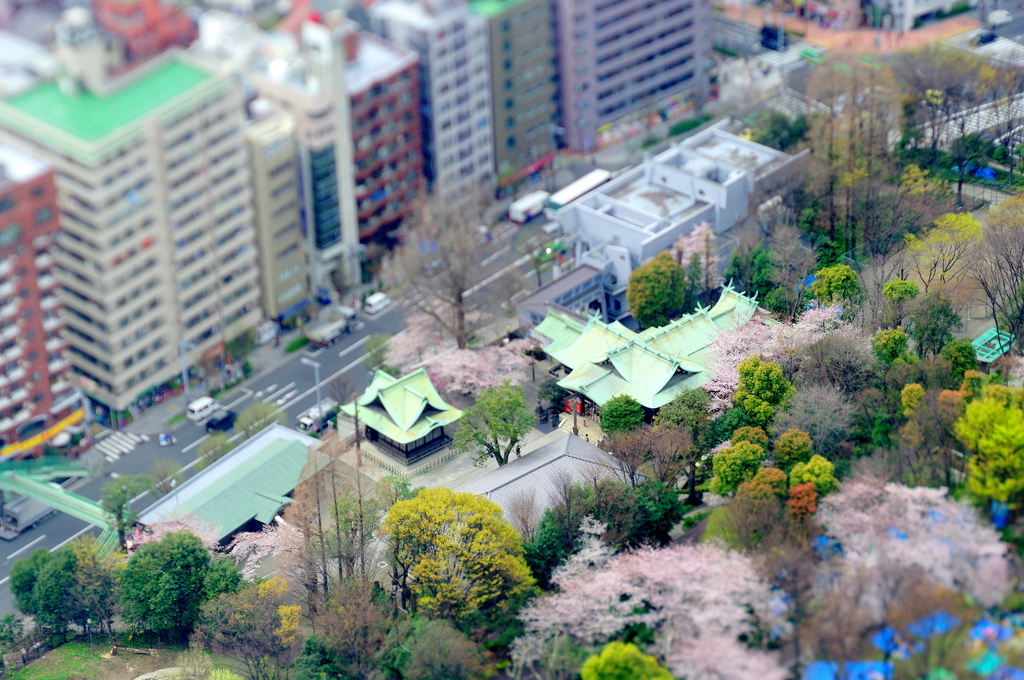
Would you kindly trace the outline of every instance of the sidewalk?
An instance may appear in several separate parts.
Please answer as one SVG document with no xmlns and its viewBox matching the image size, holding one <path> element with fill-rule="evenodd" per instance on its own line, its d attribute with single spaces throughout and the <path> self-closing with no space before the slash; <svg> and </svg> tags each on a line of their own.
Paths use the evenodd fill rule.
<svg viewBox="0 0 1024 680">
<path fill-rule="evenodd" d="M 154 435 L 181 427 L 181 422 L 169 427 L 164 423 L 171 417 L 183 413 L 189 401 L 202 396 L 196 385 L 190 388 L 188 399 L 183 392 L 168 399 L 141 413 L 121 430 L 127 432 Z M 220 401 L 230 400 L 240 388 L 253 379 L 258 377 L 268 370 L 282 365 L 289 356 L 286 350 L 288 343 L 300 336 L 300 330 L 294 330 L 279 336 L 279 346 L 267 345 L 258 347 L 247 357 L 253 368 L 252 373 L 248 379 L 235 387 L 220 399 Z"/>
</svg>

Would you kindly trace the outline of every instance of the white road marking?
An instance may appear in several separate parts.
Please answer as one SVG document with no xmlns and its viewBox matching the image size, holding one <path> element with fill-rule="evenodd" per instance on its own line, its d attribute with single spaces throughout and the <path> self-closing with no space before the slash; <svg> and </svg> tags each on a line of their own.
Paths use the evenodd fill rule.
<svg viewBox="0 0 1024 680">
<path fill-rule="evenodd" d="M 321 385 L 328 382 L 345 373 L 366 359 L 371 353 L 366 353 L 345 367 L 321 381 Z M 316 386 L 314 386 L 280 407 L 282 411 L 308 396 L 316 391 Z"/>
<path fill-rule="evenodd" d="M 480 265 L 486 266 L 499 257 L 504 253 L 510 249 L 510 246 L 506 245 L 492 255 L 482 261 Z"/>
<path fill-rule="evenodd" d="M 224 407 L 228 409 L 232 408 L 239 403 L 252 396 L 251 391 L 250 393 L 242 396 L 237 399 Z"/>
<path fill-rule="evenodd" d="M 74 540 L 96 526 L 91 524 L 86 527 L 71 537 L 67 539 L 61 543 L 50 550 L 50 552 L 54 552 L 62 547 L 68 543 Z"/>
<path fill-rule="evenodd" d="M 182 453 L 185 453 L 198 446 L 211 435 L 207 434 L 195 442 L 182 449 Z"/>
<path fill-rule="evenodd" d="M 25 551 L 32 547 L 32 546 L 46 538 L 45 533 L 26 545 L 13 553 L 7 557 L 8 561 Z"/>
<path fill-rule="evenodd" d="M 366 336 L 338 354 L 339 358 L 344 356 L 350 352 L 360 347 L 366 343 L 370 338 L 370 336 Z"/>
<path fill-rule="evenodd" d="M 508 271 L 519 267 L 529 261 L 531 255 L 524 255 L 513 263 L 500 270 L 473 287 L 466 291 L 465 296 L 471 295 L 496 280 Z"/>
<path fill-rule="evenodd" d="M 291 389 L 295 386 L 295 382 L 290 382 L 289 384 L 282 388 L 274 392 L 269 392 L 263 400 L 268 402 L 273 400 L 277 398 L 277 397 Z"/>
</svg>

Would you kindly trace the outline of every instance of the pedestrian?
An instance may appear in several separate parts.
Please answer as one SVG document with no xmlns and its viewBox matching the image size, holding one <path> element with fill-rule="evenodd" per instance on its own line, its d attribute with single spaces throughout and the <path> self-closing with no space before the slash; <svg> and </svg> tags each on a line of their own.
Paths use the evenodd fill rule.
<svg viewBox="0 0 1024 680">
<path fill-rule="evenodd" d="M 583 419 L 583 427 L 587 427 L 587 423 L 586 419 Z"/>
<path fill-rule="evenodd" d="M 521 457 L 521 449 L 520 445 L 517 445 L 516 448 L 516 454 L 517 458 Z"/>
<path fill-rule="evenodd" d="M 585 438 L 588 443 L 589 443 L 589 434 L 587 433 L 585 433 Z"/>
</svg>

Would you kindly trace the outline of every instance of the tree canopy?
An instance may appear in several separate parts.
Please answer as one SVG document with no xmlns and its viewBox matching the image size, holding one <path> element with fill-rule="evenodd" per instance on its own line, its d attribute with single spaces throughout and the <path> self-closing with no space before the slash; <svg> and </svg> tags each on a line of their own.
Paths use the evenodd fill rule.
<svg viewBox="0 0 1024 680">
<path fill-rule="evenodd" d="M 686 277 L 683 268 L 678 265 L 669 253 L 662 251 L 648 262 L 635 269 L 630 276 L 627 292 L 627 303 L 634 318 L 644 327 L 664 326 L 681 310 L 683 303 L 683 291 Z"/>
<path fill-rule="evenodd" d="M 616 434 L 635 430 L 643 424 L 645 413 L 642 405 L 630 396 L 626 395 L 617 395 L 601 406 L 601 426 L 606 435 L 612 436 Z"/>
<path fill-rule="evenodd" d="M 513 385 L 506 380 L 501 387 L 484 389 L 472 407 L 464 412 L 459 429 L 454 436 L 453 447 L 462 451 L 474 451 L 479 462 L 492 458 L 501 466 L 507 464 L 511 455 L 520 444 L 523 437 L 533 426 L 536 421 L 536 414 L 528 405 L 523 387 Z"/>
</svg>

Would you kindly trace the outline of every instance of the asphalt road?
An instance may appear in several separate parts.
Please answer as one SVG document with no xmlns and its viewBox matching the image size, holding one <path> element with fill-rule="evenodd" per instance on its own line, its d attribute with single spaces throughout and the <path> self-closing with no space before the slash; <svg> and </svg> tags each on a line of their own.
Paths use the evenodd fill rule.
<svg viewBox="0 0 1024 680">
<path fill-rule="evenodd" d="M 256 400 L 277 404 L 287 416 L 287 424 L 292 427 L 297 416 L 316 403 L 316 385 L 313 368 L 299 363 L 304 355 L 321 363 L 320 373 L 322 398 L 331 396 L 326 385 L 336 378 L 345 378 L 354 389 L 364 389 L 370 376 L 363 365 L 365 342 L 375 333 L 394 335 L 403 330 L 405 303 L 399 301 L 373 317 L 359 315 L 363 326 L 330 348 L 295 352 L 281 365 L 266 371 L 237 387 L 218 401 L 237 413 Z M 187 468 L 186 478 L 195 472 L 193 465 L 200 445 L 207 435 L 203 426 L 184 421 L 166 430 L 178 438 L 175 446 L 159 447 L 157 432 L 151 432 L 149 441 L 138 443 L 131 452 L 109 463 L 95 448 L 84 454 L 83 461 L 92 469 L 98 469 L 98 474 L 70 487 L 74 492 L 98 501 L 102 486 L 117 476 L 149 473 L 157 459 L 172 460 Z M 11 541 L 0 541 L 0 614 L 15 611 L 7 580 L 11 564 L 39 548 L 54 550 L 89 531 L 98 535 L 99 531 L 81 520 L 62 513 L 55 514 Z M 481 250 L 481 261 L 488 275 L 479 284 L 480 288 L 501 284 L 500 274 L 509 269 L 520 269 L 526 286 L 532 288 L 537 282 L 522 252 L 551 238 L 542 233 L 544 218 L 539 218 L 521 228 L 507 231 Z M 149 494 L 136 500 L 135 508 L 142 510 L 154 500 Z"/>
</svg>

